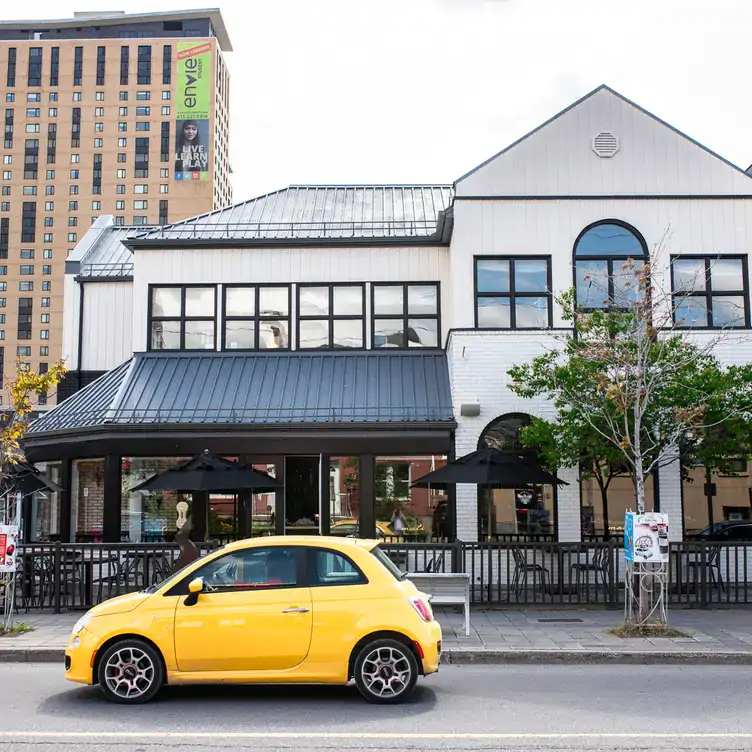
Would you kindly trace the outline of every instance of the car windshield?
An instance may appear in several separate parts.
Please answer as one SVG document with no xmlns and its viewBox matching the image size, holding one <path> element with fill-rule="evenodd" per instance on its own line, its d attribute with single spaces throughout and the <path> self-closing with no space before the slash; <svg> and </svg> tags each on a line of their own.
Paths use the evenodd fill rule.
<svg viewBox="0 0 752 752">
<path fill-rule="evenodd" d="M 407 575 L 400 570 L 392 561 L 388 556 L 379 546 L 375 546 L 371 551 L 372 555 L 398 580 L 404 580 Z"/>
</svg>

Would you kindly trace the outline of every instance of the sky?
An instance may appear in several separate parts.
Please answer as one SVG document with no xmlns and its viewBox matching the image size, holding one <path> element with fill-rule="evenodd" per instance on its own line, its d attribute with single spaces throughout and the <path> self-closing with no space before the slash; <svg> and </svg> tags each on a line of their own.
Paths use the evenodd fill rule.
<svg viewBox="0 0 752 752">
<path fill-rule="evenodd" d="M 231 157 L 235 202 L 292 184 L 401 183 L 450 183 L 603 82 L 743 168 L 752 164 L 752 57 L 748 35 L 752 24 L 752 0 L 223 0 L 96 0 L 96 9 L 132 12 L 220 7 L 235 50 L 226 56 L 231 75 Z M 92 9 L 92 0 L 35 0 L 25 18 L 59 18 Z"/>
</svg>

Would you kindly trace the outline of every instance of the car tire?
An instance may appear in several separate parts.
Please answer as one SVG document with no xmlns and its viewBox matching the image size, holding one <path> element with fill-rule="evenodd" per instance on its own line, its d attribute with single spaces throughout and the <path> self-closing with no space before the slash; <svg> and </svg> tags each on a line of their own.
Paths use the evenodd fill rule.
<svg viewBox="0 0 752 752">
<path fill-rule="evenodd" d="M 161 689 L 165 682 L 165 671 L 161 655 L 151 644 L 138 639 L 124 639 L 109 646 L 102 655 L 98 665 L 97 678 L 100 688 L 109 701 L 120 704 L 141 704 L 150 701 Z"/>
<path fill-rule="evenodd" d="M 365 645 L 358 654 L 354 666 L 354 678 L 357 688 L 367 701 L 377 704 L 396 704 L 405 701 L 412 692 L 417 682 L 419 674 L 418 662 L 411 648 L 401 642 L 391 639 L 378 639 Z"/>
</svg>

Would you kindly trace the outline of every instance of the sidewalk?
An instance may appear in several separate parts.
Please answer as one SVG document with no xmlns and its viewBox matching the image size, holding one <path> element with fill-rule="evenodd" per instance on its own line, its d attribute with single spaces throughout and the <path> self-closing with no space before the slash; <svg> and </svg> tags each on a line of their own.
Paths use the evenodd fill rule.
<svg viewBox="0 0 752 752">
<path fill-rule="evenodd" d="M 621 623 L 622 611 L 592 610 L 523 610 L 475 609 L 471 616 L 471 636 L 464 636 L 463 617 L 460 609 L 437 609 L 436 616 L 444 630 L 444 662 L 457 664 L 534 662 L 543 663 L 732 663 L 752 665 L 752 609 L 706 611 L 692 610 L 677 610 L 669 613 L 669 626 L 692 635 L 686 638 L 622 639 L 609 634 L 606 630 Z M 0 638 L 0 662 L 40 662 L 61 661 L 71 628 L 82 613 L 70 612 L 61 614 L 30 612 L 21 612 L 15 622 L 24 622 L 35 627 L 35 632 L 10 638 Z"/>
</svg>

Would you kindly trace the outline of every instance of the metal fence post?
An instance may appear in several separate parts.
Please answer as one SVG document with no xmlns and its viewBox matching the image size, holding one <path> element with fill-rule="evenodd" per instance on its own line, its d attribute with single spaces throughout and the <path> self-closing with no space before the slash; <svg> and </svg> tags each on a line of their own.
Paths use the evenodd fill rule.
<svg viewBox="0 0 752 752">
<path fill-rule="evenodd" d="M 707 609 L 708 605 L 707 580 L 707 543 L 701 543 L 700 560 L 700 609 Z"/>
<path fill-rule="evenodd" d="M 463 546 L 462 541 L 457 540 L 451 544 L 451 573 L 458 573 L 462 572 L 461 563 Z"/>
<path fill-rule="evenodd" d="M 54 612 L 57 614 L 61 613 L 61 588 L 62 582 L 61 559 L 61 545 L 59 541 L 54 543 L 53 564 L 54 594 Z"/>
<path fill-rule="evenodd" d="M 618 589 L 619 553 L 620 549 L 614 540 L 609 540 L 608 543 L 610 549 L 609 554 L 609 559 L 610 565 L 608 568 L 609 603 L 615 608 L 618 604 Z"/>
</svg>

